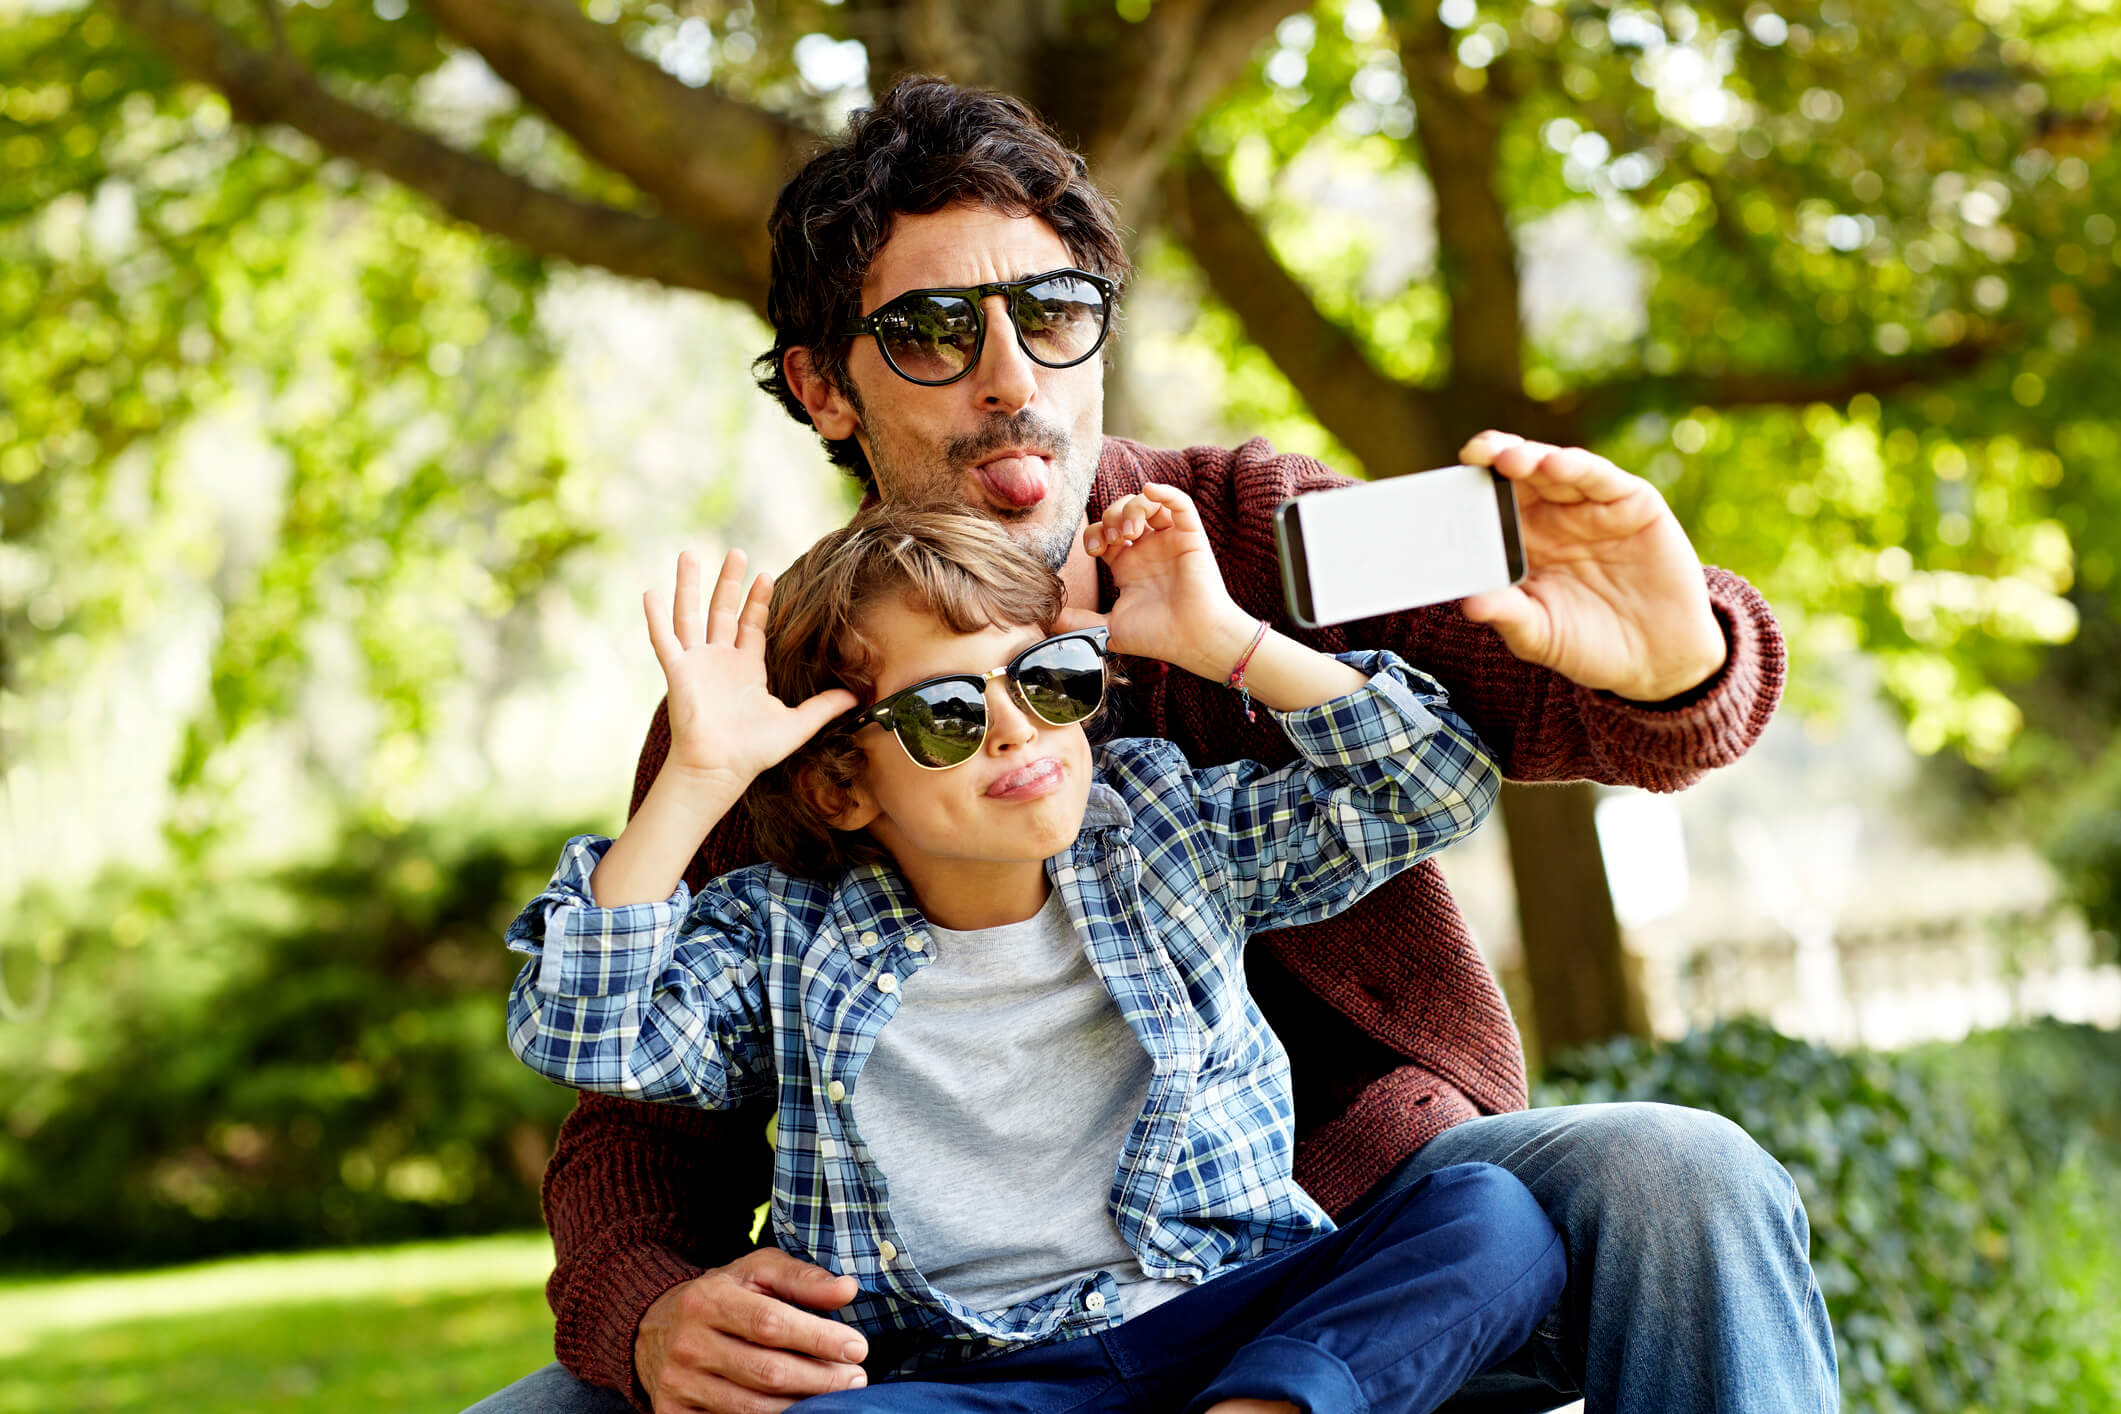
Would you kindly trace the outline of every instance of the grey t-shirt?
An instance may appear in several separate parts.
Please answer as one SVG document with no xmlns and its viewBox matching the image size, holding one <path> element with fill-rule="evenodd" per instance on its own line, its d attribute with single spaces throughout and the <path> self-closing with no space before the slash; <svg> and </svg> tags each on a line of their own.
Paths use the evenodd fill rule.
<svg viewBox="0 0 2121 1414">
<path fill-rule="evenodd" d="M 891 1218 L 909 1256 L 933 1286 L 979 1312 L 1005 1308 L 1103 1270 L 1120 1286 L 1122 1310 L 1132 1317 L 1190 1288 L 1185 1282 L 1147 1279 L 1113 1223 L 1107 1202 L 1122 1146 L 1146 1098 L 1151 1062 L 1096 975 L 1056 889 L 1038 914 L 1022 922 L 966 932 L 929 926 L 935 960 L 905 981 L 899 1010 L 881 1032 L 853 1096 L 855 1126 L 885 1178 Z"/>
</svg>

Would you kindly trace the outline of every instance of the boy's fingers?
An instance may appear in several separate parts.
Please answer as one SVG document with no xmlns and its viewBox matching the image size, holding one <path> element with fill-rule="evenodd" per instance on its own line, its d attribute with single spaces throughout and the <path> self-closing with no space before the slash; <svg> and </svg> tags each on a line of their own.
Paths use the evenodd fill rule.
<svg viewBox="0 0 2121 1414">
<path fill-rule="evenodd" d="M 1109 626 L 1109 616 L 1085 609 L 1064 607 L 1055 623 L 1055 632 L 1065 633 L 1098 626 Z"/>
<path fill-rule="evenodd" d="M 659 596 L 652 590 L 643 593 L 643 606 L 652 647 L 667 676 L 675 660 L 682 654 L 682 647 L 669 629 L 670 617 Z"/>
<path fill-rule="evenodd" d="M 680 645 L 687 646 L 702 641 L 703 629 L 700 602 L 700 570 L 697 556 L 690 549 L 680 553 L 677 566 L 672 623 L 675 636 Z"/>
<path fill-rule="evenodd" d="M 760 573 L 753 581 L 739 618 L 735 642 L 736 647 L 747 650 L 763 646 L 764 631 L 768 622 L 774 581 L 769 574 Z"/>
<path fill-rule="evenodd" d="M 1151 522 L 1158 530 L 1175 528 L 1187 532 L 1199 531 L 1201 527 L 1197 510 L 1190 496 L 1175 486 L 1161 483 L 1146 483 L 1142 495 L 1156 510 Z"/>
<path fill-rule="evenodd" d="M 859 706 L 859 702 L 853 693 L 844 689 L 828 689 L 813 696 L 794 708 L 797 724 L 803 731 L 803 739 L 807 741 L 842 716 Z"/>
<path fill-rule="evenodd" d="M 742 550 L 732 549 L 727 552 L 715 585 L 709 606 L 706 630 L 706 641 L 718 644 L 733 644 L 738 631 L 738 616 L 745 601 L 744 574 L 747 560 Z"/>
</svg>

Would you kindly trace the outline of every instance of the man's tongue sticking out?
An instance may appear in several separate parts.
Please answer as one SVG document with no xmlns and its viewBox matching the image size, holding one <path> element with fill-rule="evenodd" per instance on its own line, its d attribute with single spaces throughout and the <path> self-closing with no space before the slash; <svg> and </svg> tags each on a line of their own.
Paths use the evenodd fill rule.
<svg viewBox="0 0 2121 1414">
<path fill-rule="evenodd" d="M 1021 508 L 1036 505 L 1048 495 L 1049 460 L 1044 456 L 1033 454 L 1005 456 L 981 464 L 976 469 L 979 479 L 992 498 L 1005 504 Z"/>
</svg>

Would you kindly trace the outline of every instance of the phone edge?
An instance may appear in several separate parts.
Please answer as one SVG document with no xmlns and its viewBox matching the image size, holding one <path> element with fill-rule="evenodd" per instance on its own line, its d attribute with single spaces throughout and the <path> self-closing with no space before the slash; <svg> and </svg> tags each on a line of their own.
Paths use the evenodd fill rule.
<svg viewBox="0 0 2121 1414">
<path fill-rule="evenodd" d="M 1509 574 L 1509 584 L 1514 585 L 1523 580 L 1527 568 L 1522 544 L 1520 523 L 1513 484 L 1490 467 L 1489 473 L 1498 503 L 1498 518 L 1502 530 L 1505 554 L 1505 566 Z"/>
<path fill-rule="evenodd" d="M 1313 617 L 1309 591 L 1308 566 L 1303 547 L 1298 507 L 1299 497 L 1282 500 L 1274 514 L 1274 529 L 1285 606 L 1296 624 L 1305 629 L 1316 629 L 1320 626 Z"/>
</svg>

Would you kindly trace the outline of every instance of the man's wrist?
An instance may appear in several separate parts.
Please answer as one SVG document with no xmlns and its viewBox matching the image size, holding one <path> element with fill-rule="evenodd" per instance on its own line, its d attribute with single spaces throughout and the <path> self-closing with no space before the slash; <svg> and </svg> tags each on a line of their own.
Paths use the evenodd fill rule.
<svg viewBox="0 0 2121 1414">
<path fill-rule="evenodd" d="M 1614 691 L 1614 696 L 1634 706 L 1652 708 L 1669 706 L 1697 698 L 1723 674 L 1730 661 L 1730 646 L 1719 622 L 1717 640 L 1719 650 L 1705 668 L 1675 673 L 1630 691 Z"/>
</svg>

